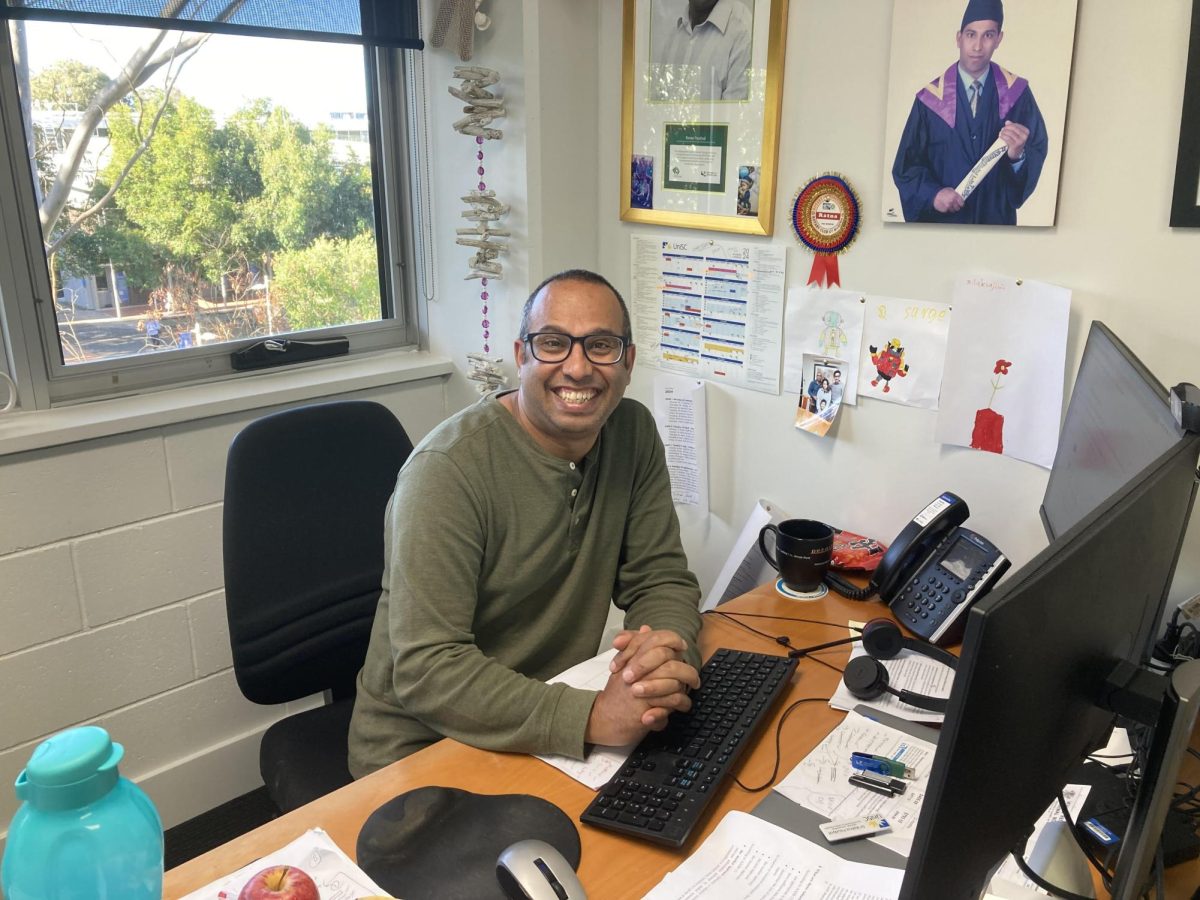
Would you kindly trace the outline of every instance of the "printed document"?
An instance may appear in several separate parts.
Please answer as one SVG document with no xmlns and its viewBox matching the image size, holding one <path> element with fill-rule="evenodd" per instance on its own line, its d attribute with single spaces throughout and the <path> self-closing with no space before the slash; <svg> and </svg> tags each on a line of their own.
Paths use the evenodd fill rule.
<svg viewBox="0 0 1200 900">
<path fill-rule="evenodd" d="M 639 361 L 673 373 L 773 394 L 779 394 L 785 298 L 784 283 L 786 248 L 780 245 L 720 241 L 710 238 L 632 235 L 632 285 L 630 304 Z"/>
<path fill-rule="evenodd" d="M 953 684 L 954 671 L 940 662 L 909 650 L 902 650 L 895 658 L 881 661 L 888 672 L 890 686 L 933 697 L 948 697 Z M 909 705 L 890 693 L 885 693 L 879 698 L 868 701 L 855 698 L 840 680 L 830 702 L 832 708 L 848 711 L 861 705 L 887 713 L 909 721 L 924 723 L 941 723 L 944 719 L 944 713 L 934 712 Z M 867 655 L 865 650 L 858 643 L 851 654 L 851 659 Z M 851 622 L 851 626 L 861 628 L 863 623 Z"/>
<path fill-rule="evenodd" d="M 905 857 L 909 854 L 936 746 L 851 711 L 842 722 L 776 786 L 775 790 L 789 799 L 832 820 L 848 819 L 868 815 L 883 815 L 892 826 L 892 831 L 868 839 Z M 887 797 L 849 783 L 849 777 L 858 773 L 849 760 L 853 752 L 873 754 L 897 760 L 912 768 L 914 777 L 905 780 L 907 787 L 903 794 Z"/>
<path fill-rule="evenodd" d="M 672 498 L 675 503 L 698 506 L 702 512 L 708 512 L 708 462 L 705 382 L 679 376 L 657 375 L 654 384 L 654 418 L 665 449 L 666 459 L 672 490 Z"/>
<path fill-rule="evenodd" d="M 576 760 L 571 757 L 549 754 L 537 757 L 592 789 L 598 789 L 613 777 L 633 750 L 635 743 L 622 747 L 594 745 L 584 760 Z M 611 649 L 576 665 L 550 679 L 548 683 L 565 683 L 576 688 L 599 691 L 604 689 L 610 674 L 609 665 L 618 651 Z"/>
<path fill-rule="evenodd" d="M 728 813 L 713 832 L 682 865 L 668 874 L 643 900 L 722 900 L 733 897 L 757 900 L 821 900 L 826 897 L 841 900 L 890 900 L 897 897 L 903 877 L 903 870 L 850 862 L 842 859 L 827 849 L 770 823 L 745 813 L 733 811 Z"/>
<path fill-rule="evenodd" d="M 255 874 L 274 865 L 295 866 L 300 867 L 311 876 L 324 900 L 351 900 L 369 895 L 383 895 L 384 891 L 343 852 L 321 828 L 313 828 L 278 850 L 258 859 L 234 872 L 186 895 L 182 900 L 226 900 L 237 897 L 248 880 Z"/>
</svg>

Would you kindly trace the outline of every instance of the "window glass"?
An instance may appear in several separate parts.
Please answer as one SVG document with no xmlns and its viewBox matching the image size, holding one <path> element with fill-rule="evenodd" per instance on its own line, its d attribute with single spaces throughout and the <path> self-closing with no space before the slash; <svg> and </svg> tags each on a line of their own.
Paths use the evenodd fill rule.
<svg viewBox="0 0 1200 900">
<path fill-rule="evenodd" d="M 20 30 L 17 81 L 32 138 L 29 152 L 63 365 L 71 366 L 292 332 L 379 322 L 387 309 L 381 289 L 364 49 L 357 45 L 94 25 L 29 21 L 11 25 Z"/>
</svg>

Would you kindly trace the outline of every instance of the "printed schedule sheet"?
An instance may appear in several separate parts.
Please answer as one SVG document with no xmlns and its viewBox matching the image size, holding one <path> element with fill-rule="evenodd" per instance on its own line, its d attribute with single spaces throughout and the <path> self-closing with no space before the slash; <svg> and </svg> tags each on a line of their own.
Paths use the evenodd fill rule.
<svg viewBox="0 0 1200 900">
<path fill-rule="evenodd" d="M 718 241 L 706 238 L 679 239 L 648 236 L 632 236 L 632 312 L 640 359 L 666 371 L 775 394 L 780 390 L 783 319 L 785 300 L 785 248 Z"/>
</svg>

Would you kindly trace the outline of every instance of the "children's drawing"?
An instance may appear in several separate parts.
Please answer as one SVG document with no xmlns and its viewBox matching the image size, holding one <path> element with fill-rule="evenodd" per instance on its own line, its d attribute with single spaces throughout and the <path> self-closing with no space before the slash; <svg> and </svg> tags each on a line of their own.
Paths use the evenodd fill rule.
<svg viewBox="0 0 1200 900">
<path fill-rule="evenodd" d="M 951 311 L 949 306 L 936 302 L 868 295 L 859 376 L 863 395 L 870 398 L 919 408 L 936 409 L 938 405 Z"/>
<path fill-rule="evenodd" d="M 990 275 L 962 277 L 955 285 L 953 322 L 949 338 L 935 439 L 943 443 L 1008 456 L 1048 468 L 1053 464 L 1061 418 L 1071 291 L 1058 286 L 1030 280 Z M 991 378 L 985 377 L 991 364 Z"/>
<path fill-rule="evenodd" d="M 805 395 L 811 385 L 811 357 L 817 356 L 841 360 L 839 391 L 843 393 L 838 403 L 851 406 L 856 403 L 864 344 L 863 331 L 866 303 L 864 295 L 854 292 L 805 286 L 791 288 L 788 293 L 785 321 L 785 346 L 783 387 L 786 392 Z"/>
<path fill-rule="evenodd" d="M 970 444 L 971 448 L 1003 454 L 1003 440 L 1004 416 L 993 409 L 992 404 L 998 391 L 1002 389 L 1001 379 L 1008 374 L 1013 362 L 1002 358 L 996 361 L 991 384 L 993 389 L 987 407 L 977 410 Z"/>
<path fill-rule="evenodd" d="M 821 318 L 825 326 L 820 333 L 819 340 L 822 351 L 826 356 L 839 356 L 840 352 L 848 343 L 848 338 L 842 326 L 844 319 L 840 312 L 833 310 L 827 310 Z"/>
<path fill-rule="evenodd" d="M 877 376 L 871 382 L 872 388 L 883 382 L 882 389 L 884 393 L 890 392 L 890 382 L 893 377 L 907 377 L 910 367 L 905 361 L 905 350 L 898 338 L 892 338 L 882 350 L 869 345 L 872 365 L 876 366 Z"/>
</svg>

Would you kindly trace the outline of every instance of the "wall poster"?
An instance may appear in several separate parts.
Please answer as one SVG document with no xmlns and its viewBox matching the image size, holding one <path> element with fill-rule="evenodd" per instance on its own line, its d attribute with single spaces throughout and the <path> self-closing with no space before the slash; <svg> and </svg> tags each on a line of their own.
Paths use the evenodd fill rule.
<svg viewBox="0 0 1200 900">
<path fill-rule="evenodd" d="M 786 247 L 725 242 L 704 238 L 673 238 L 634 235 L 631 239 L 632 263 L 631 313 L 639 361 L 678 374 L 778 394 L 780 389 Z"/>
</svg>

